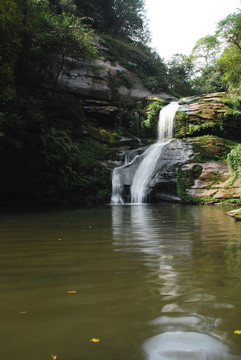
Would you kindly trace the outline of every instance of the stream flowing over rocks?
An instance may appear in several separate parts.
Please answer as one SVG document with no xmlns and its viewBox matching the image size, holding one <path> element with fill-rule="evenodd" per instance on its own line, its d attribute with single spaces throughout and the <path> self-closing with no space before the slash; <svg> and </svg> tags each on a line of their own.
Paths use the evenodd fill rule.
<svg viewBox="0 0 241 360">
<path fill-rule="evenodd" d="M 167 200 L 172 201 L 178 200 L 177 195 L 177 173 L 179 168 L 192 161 L 194 154 L 190 143 L 179 140 L 172 140 L 169 142 L 164 144 L 156 160 L 155 168 L 149 181 L 147 192 L 147 197 L 150 202 L 157 202 L 161 200 Z M 134 177 L 138 168 L 143 160 L 146 148 L 143 148 L 143 153 L 134 157 L 129 163 L 120 167 L 114 169 L 112 176 L 118 178 L 119 186 L 119 194 L 121 194 L 122 202 L 130 202 L 131 193 L 130 192 Z M 117 189 L 113 188 L 112 203 L 118 203 L 120 199 L 120 195 L 117 195 Z M 135 154 L 132 150 L 129 158 Z"/>
<path fill-rule="evenodd" d="M 208 119 L 212 112 L 213 122 L 216 115 L 224 112 L 216 102 L 220 94 L 207 94 L 204 98 L 204 104 L 189 104 L 187 99 L 186 104 L 171 103 L 162 109 L 159 116 L 158 131 L 158 141 L 149 147 L 141 147 L 134 150 L 126 151 L 125 156 L 125 161 L 121 166 L 114 168 L 112 176 L 112 193 L 111 204 L 138 203 L 142 203 L 166 201 L 177 202 L 182 201 L 190 203 L 205 203 L 210 204 L 231 199 L 239 199 L 241 195 L 241 180 L 238 178 L 233 180 L 227 163 L 223 154 L 227 153 L 231 150 L 227 146 L 224 139 L 213 136 L 207 137 L 203 141 L 201 137 L 188 138 L 184 140 L 174 139 L 173 134 L 175 126 L 178 126 L 178 119 L 175 121 L 176 114 L 183 112 L 193 120 L 194 112 L 198 113 L 199 118 L 207 116 L 207 106 L 209 110 Z M 204 114 L 199 112 L 204 105 Z M 200 161 L 202 157 L 209 160 Z M 210 111 L 210 107 L 215 110 Z"/>
<path fill-rule="evenodd" d="M 176 196 L 177 174 L 178 169 L 183 165 L 191 161 L 194 155 L 190 144 L 177 140 L 172 140 L 175 114 L 179 107 L 179 103 L 171 103 L 160 111 L 158 126 L 158 141 L 154 144 L 146 149 L 143 153 L 132 158 L 128 155 L 129 162 L 113 170 L 112 183 L 112 204 L 135 203 L 139 203 L 154 202 L 167 199 L 178 200 Z"/>
</svg>

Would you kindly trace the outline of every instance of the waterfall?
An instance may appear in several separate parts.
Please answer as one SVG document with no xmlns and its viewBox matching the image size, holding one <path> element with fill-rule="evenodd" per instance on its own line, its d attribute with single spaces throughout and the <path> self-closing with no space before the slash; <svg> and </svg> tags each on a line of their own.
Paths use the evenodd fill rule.
<svg viewBox="0 0 241 360">
<path fill-rule="evenodd" d="M 135 174 L 133 180 L 131 188 L 131 203 L 146 203 L 146 195 L 149 183 L 153 176 L 154 175 L 157 162 L 161 154 L 163 147 L 170 141 L 173 136 L 173 125 L 175 117 L 175 114 L 179 106 L 177 102 L 173 102 L 166 106 L 161 110 L 159 115 L 158 130 L 158 139 L 157 143 L 156 143 L 146 150 L 144 157 Z"/>
<path fill-rule="evenodd" d="M 151 180 L 155 174 L 156 170 L 157 162 L 161 155 L 162 150 L 167 143 L 172 139 L 173 135 L 173 127 L 176 112 L 179 106 L 178 102 L 172 102 L 161 110 L 159 115 L 158 130 L 158 141 L 147 149 L 142 155 L 143 159 L 139 165 L 135 173 L 132 181 L 131 190 L 131 203 L 136 203 L 138 204 L 145 203 L 147 199 L 147 193 L 149 185 Z M 114 169 L 112 179 L 112 193 L 111 204 L 123 204 L 124 202 L 123 198 L 122 198 L 124 186 L 121 177 L 121 169 L 131 164 L 128 164 L 121 167 Z"/>
<path fill-rule="evenodd" d="M 131 203 L 146 203 L 146 192 L 151 179 L 153 174 L 155 170 L 156 164 L 162 150 L 165 144 L 164 142 L 158 142 L 147 149 L 143 155 L 144 157 L 137 170 L 134 176 L 133 181 L 131 187 Z"/>
<path fill-rule="evenodd" d="M 114 204 L 124 204 L 124 201 L 122 197 L 123 195 L 123 184 L 120 177 L 120 173 L 118 171 L 119 168 L 117 167 L 115 168 L 114 169 L 112 175 L 112 192 L 111 203 Z"/>
</svg>

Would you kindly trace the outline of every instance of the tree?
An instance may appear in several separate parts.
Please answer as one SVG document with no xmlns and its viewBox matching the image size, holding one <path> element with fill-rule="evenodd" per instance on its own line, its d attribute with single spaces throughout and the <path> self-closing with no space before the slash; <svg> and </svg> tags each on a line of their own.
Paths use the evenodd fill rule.
<svg viewBox="0 0 241 360">
<path fill-rule="evenodd" d="M 119 32 L 126 37 L 130 37 L 131 39 L 138 40 L 145 40 L 146 32 L 145 25 L 144 4 L 144 0 L 113 0 L 113 4 L 112 7 L 114 15 L 112 22 L 112 29 L 113 33 L 118 34 Z"/>
<path fill-rule="evenodd" d="M 115 35 L 125 38 L 142 41 L 146 42 L 149 38 L 149 33 L 147 29 L 147 25 L 144 6 L 144 0 L 83 0 L 80 2 L 76 0 L 76 3 L 78 10 L 81 15 L 89 18 L 93 18 L 93 26 L 98 29 L 108 34 Z"/>
<path fill-rule="evenodd" d="M 64 13 L 58 15 L 50 13 L 46 13 L 44 17 L 50 31 L 39 38 L 39 43 L 45 54 L 49 54 L 48 59 L 48 68 L 53 76 L 53 90 L 55 87 L 59 76 L 65 65 L 67 65 L 69 58 L 78 59 L 94 59 L 97 55 L 97 48 L 91 43 L 93 32 L 89 27 L 84 24 L 82 19 L 75 16 Z"/>
<path fill-rule="evenodd" d="M 241 12 L 237 13 L 234 13 L 229 15 L 224 19 L 218 23 L 218 25 L 217 36 L 221 37 L 227 44 L 232 46 L 233 45 L 239 49 L 241 52 Z"/>
<path fill-rule="evenodd" d="M 228 84 L 230 88 L 235 89 L 239 88 L 241 84 L 241 55 L 239 50 L 238 47 L 234 46 L 230 46 L 224 50 L 218 62 L 223 71 L 223 80 Z"/>
<path fill-rule="evenodd" d="M 184 96 L 191 95 L 192 93 L 192 88 L 191 90 L 190 82 L 193 70 L 193 61 L 192 56 L 189 57 L 185 55 L 181 54 L 175 54 L 171 59 L 168 64 L 168 81 L 170 90 L 175 94 L 180 96 L 180 95 Z"/>
<path fill-rule="evenodd" d="M 222 71 L 220 66 L 217 62 L 217 59 L 220 53 L 221 44 L 217 36 L 211 35 L 207 35 L 207 36 L 200 38 L 196 43 L 192 51 L 194 61 L 195 75 L 194 79 L 192 79 L 192 86 L 196 93 L 205 93 L 226 90 L 226 88 L 222 80 Z"/>
<path fill-rule="evenodd" d="M 226 91 L 227 87 L 225 82 L 222 77 L 223 73 L 220 64 L 217 62 L 216 64 L 204 67 L 201 72 L 200 76 L 197 76 L 191 81 L 192 87 L 196 93 L 200 94 L 213 92 L 222 91 Z"/>
<path fill-rule="evenodd" d="M 15 92 L 15 73 L 16 65 L 21 44 L 20 30 L 22 19 L 18 6 L 14 0 L 2 0 L 0 3 L 0 44 L 1 42 L 0 51 L 0 87 L 2 95 L 6 97 Z"/>
<path fill-rule="evenodd" d="M 81 59 L 90 59 L 96 57 L 97 51 L 92 42 L 93 32 L 90 27 L 84 24 L 84 20 L 73 14 L 75 8 L 71 0 L 62 0 L 57 4 L 49 6 L 49 0 L 41 0 L 37 1 L 31 0 L 17 0 L 19 12 L 21 15 L 21 23 L 19 33 L 20 36 L 18 54 L 16 64 L 16 81 L 19 86 L 27 85 L 32 88 L 36 88 L 36 83 L 41 83 L 47 75 L 49 80 L 52 79 L 52 90 L 56 85 L 59 76 L 64 67 L 68 62 L 68 58 Z M 3 0 L 7 2 L 13 0 Z M 64 12 L 65 8 L 68 12 Z"/>
<path fill-rule="evenodd" d="M 240 88 L 241 84 L 241 12 L 238 13 L 230 14 L 223 20 L 219 22 L 218 27 L 217 35 L 222 39 L 223 39 L 227 46 L 224 50 L 218 62 L 223 71 L 223 79 L 228 83 L 230 88 L 235 89 Z"/>
<path fill-rule="evenodd" d="M 212 65 L 216 58 L 219 48 L 219 42 L 216 36 L 208 35 L 207 36 L 200 38 L 196 43 L 192 51 L 192 55 L 194 56 L 194 59 L 201 63 L 201 67 L 204 59 L 204 66 L 208 66 Z"/>
</svg>

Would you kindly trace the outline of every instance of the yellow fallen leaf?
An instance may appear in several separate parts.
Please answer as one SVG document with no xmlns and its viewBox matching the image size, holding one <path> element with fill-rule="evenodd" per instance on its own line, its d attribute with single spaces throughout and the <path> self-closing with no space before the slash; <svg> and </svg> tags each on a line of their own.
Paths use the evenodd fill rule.
<svg viewBox="0 0 241 360">
<path fill-rule="evenodd" d="M 69 294 L 75 294 L 77 292 L 74 290 L 70 290 L 66 292 Z"/>
<path fill-rule="evenodd" d="M 234 334 L 241 334 L 241 330 L 236 330 L 235 329 Z"/>
<path fill-rule="evenodd" d="M 51 354 L 51 356 L 52 360 L 56 360 L 57 359 L 57 355 L 55 355 Z"/>
<path fill-rule="evenodd" d="M 101 342 L 100 341 L 100 339 L 94 338 L 90 339 L 90 342 L 97 343 Z"/>
</svg>

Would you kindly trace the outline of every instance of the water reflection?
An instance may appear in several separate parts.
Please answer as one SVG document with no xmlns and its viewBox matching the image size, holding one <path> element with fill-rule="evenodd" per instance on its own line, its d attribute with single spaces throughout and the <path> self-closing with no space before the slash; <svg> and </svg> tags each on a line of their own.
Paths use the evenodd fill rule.
<svg viewBox="0 0 241 360">
<path fill-rule="evenodd" d="M 233 249 L 240 251 L 240 228 L 234 227 L 234 223 L 227 219 L 223 209 L 204 208 L 189 208 L 168 206 L 136 206 L 114 206 L 112 210 L 113 232 L 115 251 L 126 253 L 131 252 L 141 252 L 144 256 L 146 267 L 151 275 L 150 280 L 152 284 L 152 295 L 159 298 L 159 316 L 153 319 L 149 324 L 155 335 L 145 341 L 143 347 L 147 359 L 152 360 L 210 359 L 215 360 L 241 359 L 238 355 L 237 350 L 231 340 L 230 327 L 235 326 L 225 319 L 230 310 L 237 314 L 238 308 L 236 303 L 239 297 L 228 277 L 240 278 L 240 274 L 233 275 L 233 265 L 239 264 L 240 256 L 233 257 Z"/>
</svg>

